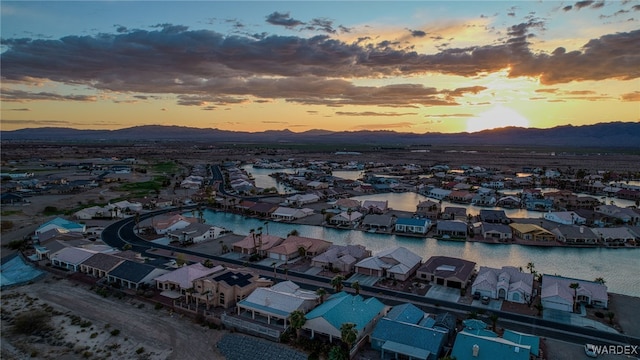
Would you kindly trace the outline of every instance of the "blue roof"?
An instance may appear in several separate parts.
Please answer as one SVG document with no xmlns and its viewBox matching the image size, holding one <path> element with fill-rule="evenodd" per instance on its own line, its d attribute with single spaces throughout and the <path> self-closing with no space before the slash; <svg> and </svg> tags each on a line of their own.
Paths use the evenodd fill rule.
<svg viewBox="0 0 640 360">
<path fill-rule="evenodd" d="M 467 319 L 462 321 L 466 331 L 467 330 L 485 329 L 487 328 L 487 324 L 481 320 L 477 319 Z"/>
<path fill-rule="evenodd" d="M 62 228 L 71 230 L 74 229 L 80 229 L 84 228 L 84 225 L 79 223 L 74 222 L 58 217 L 55 218 L 46 223 L 40 226 L 38 229 L 42 228 L 49 225 L 55 225 Z"/>
<path fill-rule="evenodd" d="M 425 313 L 414 305 L 410 303 L 407 303 L 395 306 L 389 311 L 385 317 L 392 320 L 404 322 L 414 324 L 418 324 L 425 317 Z"/>
<path fill-rule="evenodd" d="M 415 324 L 411 324 L 392 320 L 387 318 L 383 318 L 378 322 L 371 335 L 371 340 L 380 340 L 386 342 L 393 342 L 409 346 L 415 348 L 427 350 L 432 353 L 438 355 L 447 338 L 447 333 L 430 328 L 426 328 Z"/>
<path fill-rule="evenodd" d="M 139 283 L 156 268 L 154 266 L 135 262 L 130 260 L 126 260 L 109 272 L 108 271 L 108 275 L 135 283 Z"/>
<path fill-rule="evenodd" d="M 530 334 L 526 334 L 509 330 L 504 330 L 503 338 L 518 344 L 529 345 L 531 346 L 531 353 L 537 357 L 539 355 L 540 339 L 539 337 Z"/>
<path fill-rule="evenodd" d="M 398 218 L 396 222 L 396 224 L 412 226 L 426 226 L 426 224 L 431 221 L 427 219 L 406 218 Z"/>
<path fill-rule="evenodd" d="M 458 360 L 528 360 L 530 356 L 530 351 L 529 346 L 522 345 L 518 345 L 510 341 L 496 337 L 485 337 L 472 334 L 466 331 L 462 331 L 457 334 L 453 349 L 450 355 Z M 477 356 L 473 356 L 474 346 L 479 350 Z"/>
<path fill-rule="evenodd" d="M 310 320 L 315 318 L 322 317 L 334 327 L 339 330 L 343 323 L 354 323 L 360 334 L 364 330 L 365 326 L 371 322 L 385 307 L 379 300 L 373 297 L 366 299 L 359 295 L 355 296 L 349 294 L 345 292 L 335 293 L 322 304 L 318 306 L 307 314 L 306 318 Z"/>
</svg>

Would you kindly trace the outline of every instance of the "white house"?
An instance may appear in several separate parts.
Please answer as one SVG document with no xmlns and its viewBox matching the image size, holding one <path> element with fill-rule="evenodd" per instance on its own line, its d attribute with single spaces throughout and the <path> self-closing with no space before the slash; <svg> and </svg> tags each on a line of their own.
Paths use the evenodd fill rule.
<svg viewBox="0 0 640 360">
<path fill-rule="evenodd" d="M 448 196 L 453 191 L 439 188 L 433 188 L 428 191 L 425 195 L 428 197 L 436 199 L 441 200 Z"/>
<path fill-rule="evenodd" d="M 286 202 L 291 205 L 298 206 L 318 202 L 320 199 L 318 195 L 312 194 L 297 194 L 286 198 Z"/>
<path fill-rule="evenodd" d="M 418 255 L 403 247 L 396 247 L 381 252 L 371 257 L 363 259 L 355 265 L 355 272 L 361 274 L 372 276 L 390 278 L 402 281 L 406 280 L 415 273 L 417 269 L 421 264 L 422 258 Z"/>
<path fill-rule="evenodd" d="M 533 288 L 533 274 L 521 272 L 518 268 L 507 266 L 498 269 L 481 266 L 479 270 L 478 274 L 472 286 L 472 294 L 478 292 L 483 296 L 487 296 L 494 299 L 503 299 L 509 301 L 520 303 L 525 303 L 531 299 Z"/>
<path fill-rule="evenodd" d="M 217 238 L 226 231 L 224 228 L 218 227 L 196 222 L 197 223 L 191 223 L 185 227 L 180 229 L 171 231 L 166 234 L 171 238 L 182 243 L 196 243 Z"/>
<path fill-rule="evenodd" d="M 363 214 L 357 211 L 349 212 L 345 211 L 341 213 L 332 217 L 329 221 L 329 223 L 334 225 L 351 226 L 356 224 L 363 218 Z"/>
<path fill-rule="evenodd" d="M 574 212 L 570 211 L 558 211 L 556 212 L 548 212 L 544 214 L 544 219 L 557 223 L 568 225 L 575 224 L 585 224 L 587 219 L 583 217 Z"/>
<path fill-rule="evenodd" d="M 279 220 L 283 220 L 290 221 L 308 216 L 313 214 L 313 210 L 308 208 L 298 209 L 286 207 L 279 207 L 271 213 L 271 218 Z"/>
<path fill-rule="evenodd" d="M 603 284 L 596 282 L 545 274 L 542 278 L 541 302 L 544 309 L 553 309 L 571 312 L 573 311 L 574 295 L 576 303 L 583 303 L 597 307 L 608 308 L 608 300 L 607 287 Z M 578 287 L 574 290 L 570 285 L 578 283 Z"/>
<path fill-rule="evenodd" d="M 418 219 L 414 218 L 398 218 L 395 225 L 395 229 L 397 232 L 401 232 L 419 234 L 426 234 L 429 230 L 431 226 L 431 219 L 421 218 Z"/>
</svg>

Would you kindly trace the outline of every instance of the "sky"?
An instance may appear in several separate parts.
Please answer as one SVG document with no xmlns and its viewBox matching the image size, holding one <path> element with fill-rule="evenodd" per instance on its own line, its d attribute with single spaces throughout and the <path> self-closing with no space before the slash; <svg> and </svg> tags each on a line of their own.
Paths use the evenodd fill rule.
<svg viewBox="0 0 640 360">
<path fill-rule="evenodd" d="M 42 127 L 67 127 L 79 129 L 119 129 L 142 125 L 170 125 L 252 132 L 287 129 L 297 132 L 319 129 L 334 131 L 385 130 L 416 133 L 440 133 L 472 132 L 504 126 L 547 128 L 564 125 L 576 126 L 615 121 L 640 122 L 640 1 L 277 1 L 1 1 L 1 15 L 0 74 L 0 127 L 2 131 Z"/>
</svg>

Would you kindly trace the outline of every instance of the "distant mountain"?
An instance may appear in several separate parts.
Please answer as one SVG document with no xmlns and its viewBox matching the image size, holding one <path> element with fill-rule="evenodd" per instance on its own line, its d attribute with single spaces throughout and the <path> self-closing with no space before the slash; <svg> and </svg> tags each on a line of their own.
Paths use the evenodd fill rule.
<svg viewBox="0 0 640 360">
<path fill-rule="evenodd" d="M 437 133 L 403 133 L 391 131 L 370 131 L 336 132 L 315 129 L 300 133 L 296 133 L 286 129 L 253 133 L 174 126 L 163 126 L 159 125 L 139 126 L 115 130 L 80 130 L 68 128 L 34 128 L 0 132 L 0 136 L 3 141 L 116 141 L 185 141 L 231 143 L 273 143 L 338 144 L 368 144 L 385 146 L 432 145 L 511 145 L 534 146 L 595 147 L 625 147 L 640 148 L 640 123 L 613 122 L 581 126 L 562 126 L 546 129 L 509 127 L 473 133 L 457 133 L 453 134 Z"/>
</svg>

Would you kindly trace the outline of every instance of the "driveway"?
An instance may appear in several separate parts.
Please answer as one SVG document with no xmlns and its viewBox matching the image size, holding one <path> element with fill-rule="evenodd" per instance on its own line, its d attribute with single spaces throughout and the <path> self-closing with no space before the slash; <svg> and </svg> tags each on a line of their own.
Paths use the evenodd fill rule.
<svg viewBox="0 0 640 360">
<path fill-rule="evenodd" d="M 425 295 L 425 297 L 446 301 L 454 302 L 458 302 L 460 298 L 460 289 L 456 289 L 443 286 L 439 285 L 432 285 Z"/>
</svg>

